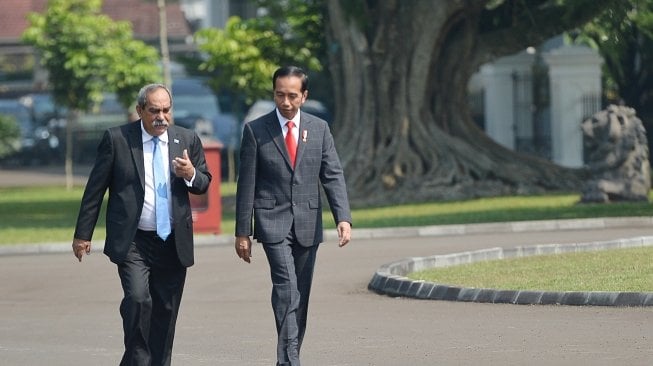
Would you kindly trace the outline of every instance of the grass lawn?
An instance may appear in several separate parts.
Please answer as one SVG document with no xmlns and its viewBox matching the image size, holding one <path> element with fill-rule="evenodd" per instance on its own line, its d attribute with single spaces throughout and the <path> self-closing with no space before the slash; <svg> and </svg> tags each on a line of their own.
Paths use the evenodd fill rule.
<svg viewBox="0 0 653 366">
<path fill-rule="evenodd" d="M 430 202 L 384 207 L 360 208 L 353 209 L 352 214 L 355 228 L 370 228 L 435 225 L 534 220 L 630 216 L 653 216 L 653 205 L 645 203 L 595 204 L 578 205 L 579 194 L 558 194 L 556 195 L 517 197 L 498 197 L 449 202 Z M 79 186 L 68 192 L 64 187 L 22 187 L 20 188 L 0 188 L 0 245 L 45 242 L 64 242 L 72 240 L 73 233 L 83 189 Z M 232 234 L 234 229 L 234 208 L 235 184 L 222 182 L 221 193 L 223 197 L 223 206 L 221 228 L 223 233 Z M 94 241 L 104 239 L 104 210 L 100 215 L 94 236 Z M 325 228 L 335 228 L 330 212 L 324 211 Z"/>
<path fill-rule="evenodd" d="M 409 274 L 409 278 L 442 284 L 478 288 L 489 288 L 511 290 L 529 289 L 544 291 L 578 291 L 653 292 L 653 247 L 634 248 L 534 256 L 477 262 L 449 267 L 431 269 Z"/>
<path fill-rule="evenodd" d="M 478 263 L 435 270 L 413 275 L 418 278 L 440 283 L 486 288 L 559 290 L 653 291 L 653 248 L 530 257 Z M 355 208 L 352 213 L 355 228 L 372 228 L 534 220 L 604 217 L 653 216 L 653 205 L 648 203 L 590 204 L 577 205 L 579 194 L 556 194 L 542 196 L 485 198 L 451 202 L 427 202 L 385 207 Z M 51 242 L 71 242 L 83 188 L 77 187 L 70 191 L 62 187 L 26 187 L 22 188 L 0 188 L 0 245 Z M 223 206 L 221 227 L 223 233 L 231 235 L 234 229 L 234 205 L 235 183 L 222 183 Z M 104 239 L 104 206 L 93 239 L 97 241 Z M 329 212 L 324 211 L 325 228 L 331 228 L 335 226 Z"/>
<path fill-rule="evenodd" d="M 63 187 L 30 187 L 26 188 L 0 188 L 0 244 L 12 244 L 72 241 L 73 234 L 83 189 L 78 187 L 69 192 Z M 96 237 L 104 239 L 104 217 L 102 217 L 96 230 Z"/>
</svg>

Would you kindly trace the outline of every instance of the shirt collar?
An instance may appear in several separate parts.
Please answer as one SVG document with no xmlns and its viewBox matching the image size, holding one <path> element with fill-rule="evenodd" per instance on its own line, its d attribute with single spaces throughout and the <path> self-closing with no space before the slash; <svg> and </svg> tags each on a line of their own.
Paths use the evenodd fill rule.
<svg viewBox="0 0 653 366">
<path fill-rule="evenodd" d="M 145 129 L 142 120 L 140 120 L 141 129 L 142 133 L 142 142 L 144 143 L 152 140 L 153 136 L 148 133 Z M 158 136 L 160 141 L 165 142 L 167 145 L 168 141 L 168 131 L 166 130 L 162 135 Z"/>
<path fill-rule="evenodd" d="M 296 114 L 292 119 L 288 119 L 281 115 L 278 109 L 279 108 L 275 108 L 276 113 L 280 124 L 282 129 L 286 126 L 287 121 L 292 120 L 299 131 L 299 127 L 301 118 L 300 113 L 301 115 L 301 111 L 299 108 Z"/>
</svg>

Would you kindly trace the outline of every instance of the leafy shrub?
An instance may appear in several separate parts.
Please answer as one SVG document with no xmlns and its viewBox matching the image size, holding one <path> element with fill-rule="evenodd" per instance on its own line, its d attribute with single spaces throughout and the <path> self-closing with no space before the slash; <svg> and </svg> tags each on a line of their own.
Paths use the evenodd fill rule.
<svg viewBox="0 0 653 366">
<path fill-rule="evenodd" d="M 20 135 L 20 131 L 17 123 L 14 117 L 0 114 L 0 157 L 6 156 L 16 151 L 19 142 L 18 139 Z"/>
</svg>

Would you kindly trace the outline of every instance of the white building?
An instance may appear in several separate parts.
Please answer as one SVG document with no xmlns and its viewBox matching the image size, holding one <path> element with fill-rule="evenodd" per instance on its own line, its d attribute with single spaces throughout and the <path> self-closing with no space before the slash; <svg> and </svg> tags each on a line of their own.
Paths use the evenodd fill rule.
<svg viewBox="0 0 653 366">
<path fill-rule="evenodd" d="M 531 153 L 547 158 L 560 165 L 574 168 L 583 166 L 583 136 L 580 126 L 583 121 L 601 109 L 601 69 L 602 59 L 595 50 L 581 46 L 560 45 L 556 48 L 546 49 L 538 56 L 534 49 L 499 59 L 482 67 L 480 73 L 481 84 L 483 89 L 484 118 L 483 123 L 486 133 L 498 143 L 510 149 Z"/>
<path fill-rule="evenodd" d="M 219 28 L 224 28 L 227 21 L 230 16 L 236 15 L 244 18 L 248 18 L 256 15 L 256 5 L 249 1 L 235 0 L 181 0 L 180 5 L 192 27 L 195 30 L 212 27 Z"/>
</svg>

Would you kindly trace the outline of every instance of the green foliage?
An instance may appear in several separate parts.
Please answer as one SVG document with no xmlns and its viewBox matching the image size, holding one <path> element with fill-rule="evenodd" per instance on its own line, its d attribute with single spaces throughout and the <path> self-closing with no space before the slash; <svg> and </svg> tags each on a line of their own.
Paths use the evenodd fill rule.
<svg viewBox="0 0 653 366">
<path fill-rule="evenodd" d="M 122 103 L 127 106 L 135 99 L 136 93 L 143 84 L 160 79 L 160 72 L 156 64 L 158 60 L 156 49 L 132 38 L 131 25 L 127 22 L 116 22 L 100 13 L 102 0 L 51 0 L 44 14 L 32 13 L 28 16 L 30 25 L 23 35 L 23 41 L 32 45 L 40 52 L 42 64 L 47 68 L 55 100 L 60 104 L 75 110 L 88 110 L 102 98 L 102 93 L 109 91 L 117 92 Z"/>
<path fill-rule="evenodd" d="M 16 120 L 11 116 L 0 115 L 0 157 L 3 157 L 15 151 L 15 146 L 16 142 L 20 135 L 20 131 Z"/>
<path fill-rule="evenodd" d="M 615 103 L 623 100 L 629 106 L 633 107 L 639 112 L 646 110 L 650 116 L 653 112 L 653 72 L 649 66 L 653 61 L 653 0 L 629 0 L 622 2 L 621 6 L 610 8 L 581 29 L 574 39 L 576 43 L 586 44 L 598 50 L 604 60 L 604 79 L 605 91 L 608 101 Z"/>
<path fill-rule="evenodd" d="M 231 17 L 224 29 L 204 29 L 197 32 L 195 38 L 199 49 L 208 56 L 199 68 L 211 75 L 214 90 L 219 91 L 225 89 L 245 96 L 248 105 L 257 99 L 269 97 L 272 89 L 271 76 L 280 65 L 295 64 L 312 71 L 321 71 L 324 58 L 324 28 L 321 1 L 290 0 L 281 2 L 260 0 L 256 3 L 267 11 L 266 15 L 251 19 L 243 20 L 238 17 Z"/>
<path fill-rule="evenodd" d="M 288 0 L 284 1 L 268 0 L 257 0 L 258 6 L 266 10 L 268 14 L 247 21 L 253 29 L 261 31 L 271 30 L 283 39 L 282 47 L 278 48 L 268 47 L 262 43 L 263 55 L 270 56 L 280 65 L 296 64 L 312 71 L 321 71 L 326 58 L 325 26 L 324 15 L 326 10 L 323 0 Z"/>
<path fill-rule="evenodd" d="M 120 23 L 123 28 L 121 32 L 117 32 L 115 38 L 108 40 L 105 46 L 105 57 L 107 70 L 106 81 L 110 89 L 115 91 L 121 104 L 126 107 L 134 103 L 138 92 L 143 85 L 154 82 L 162 81 L 161 72 L 158 65 L 159 57 L 158 51 L 153 47 L 147 45 L 141 41 L 133 39 L 131 27 L 128 23 Z"/>
<path fill-rule="evenodd" d="M 263 56 L 258 45 L 265 42 L 276 44 L 277 48 L 281 46 L 281 39 L 271 31 L 263 32 L 254 31 L 237 17 L 232 17 L 228 21 L 224 30 L 213 28 L 209 28 L 198 31 L 195 36 L 199 49 L 208 55 L 207 60 L 200 65 L 201 69 L 213 73 L 212 85 L 244 92 L 248 95 L 248 104 L 259 98 L 270 95 L 270 77 L 278 65 Z"/>
</svg>

